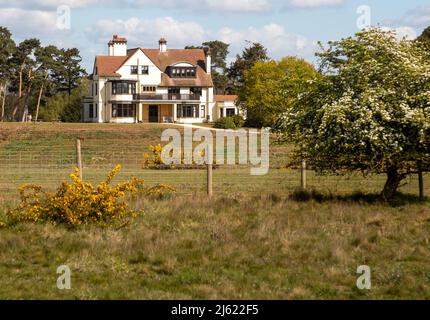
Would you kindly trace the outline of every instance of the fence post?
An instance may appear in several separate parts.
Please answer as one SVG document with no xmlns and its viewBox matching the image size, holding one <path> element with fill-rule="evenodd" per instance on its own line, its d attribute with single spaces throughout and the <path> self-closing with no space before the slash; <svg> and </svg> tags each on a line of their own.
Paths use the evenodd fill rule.
<svg viewBox="0 0 430 320">
<path fill-rule="evenodd" d="M 82 181 L 83 179 L 83 171 L 82 164 L 81 147 L 81 143 L 80 139 L 77 139 L 76 142 L 76 155 L 77 167 L 79 171 L 79 177 Z"/>
<path fill-rule="evenodd" d="M 424 186 L 423 177 L 422 166 L 422 162 L 420 161 L 417 162 L 418 171 L 419 189 L 419 195 L 420 199 L 423 199 L 424 197 Z"/>
<path fill-rule="evenodd" d="M 213 168 L 212 163 L 208 163 L 207 166 L 207 191 L 208 197 L 212 197 L 213 193 L 212 182 L 213 184 Z"/>
<path fill-rule="evenodd" d="M 302 190 L 306 190 L 306 161 L 304 158 L 301 163 L 301 188 Z"/>
</svg>

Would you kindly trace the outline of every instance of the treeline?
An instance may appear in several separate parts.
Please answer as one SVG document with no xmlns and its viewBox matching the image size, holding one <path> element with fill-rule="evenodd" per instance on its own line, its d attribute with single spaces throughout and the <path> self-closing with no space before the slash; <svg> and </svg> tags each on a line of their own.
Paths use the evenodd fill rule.
<svg viewBox="0 0 430 320">
<path fill-rule="evenodd" d="M 9 29 L 0 26 L 0 121 L 17 121 L 22 122 L 31 120 L 76 122 L 80 120 L 80 105 L 82 95 L 86 93 L 87 82 L 85 78 L 86 72 L 81 66 L 81 59 L 79 50 L 75 48 L 67 49 L 61 48 L 51 45 L 43 47 L 40 40 L 35 38 L 28 39 L 16 44 Z"/>
<path fill-rule="evenodd" d="M 319 80 L 324 76 L 321 69 L 317 70 L 314 65 L 298 57 L 285 57 L 277 61 L 269 57 L 266 48 L 258 42 L 248 42 L 247 45 L 231 64 L 227 67 L 227 57 L 229 53 L 229 44 L 219 41 L 208 41 L 199 46 L 189 46 L 185 48 L 202 48 L 206 50 L 210 49 L 212 54 L 212 73 L 216 94 L 237 94 L 240 107 L 244 110 L 247 116 L 245 125 L 249 127 L 272 127 L 280 117 L 295 104 L 297 100 L 306 90 L 309 84 Z M 427 43 L 430 48 L 430 27 L 428 27 L 416 41 Z"/>
<path fill-rule="evenodd" d="M 314 80 L 319 74 L 312 64 L 300 58 L 294 57 L 285 57 L 278 61 L 271 59 L 266 48 L 259 42 L 247 42 L 247 45 L 231 64 L 227 67 L 227 57 L 229 53 L 229 44 L 219 41 L 204 42 L 201 46 L 189 46 L 185 48 L 201 48 L 212 51 L 212 73 L 216 94 L 237 94 L 240 106 L 247 114 L 245 125 L 249 127 L 260 127 L 273 125 L 277 118 L 286 111 L 293 100 L 300 92 L 302 85 L 308 81 Z"/>
</svg>

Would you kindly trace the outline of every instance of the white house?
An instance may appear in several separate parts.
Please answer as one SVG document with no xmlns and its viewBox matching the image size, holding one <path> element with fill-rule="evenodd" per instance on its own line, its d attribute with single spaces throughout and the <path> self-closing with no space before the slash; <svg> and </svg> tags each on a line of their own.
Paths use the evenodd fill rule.
<svg viewBox="0 0 430 320">
<path fill-rule="evenodd" d="M 198 123 L 214 121 L 219 117 L 233 115 L 238 113 L 233 96 L 219 96 L 215 99 L 211 70 L 211 51 L 206 52 L 202 49 L 168 49 L 166 40 L 161 38 L 157 49 L 147 49 L 141 48 L 127 49 L 127 42 L 125 38 L 114 35 L 108 46 L 108 56 L 96 56 L 93 71 L 91 78 L 90 95 L 84 99 L 82 114 L 83 122 L 113 123 L 168 122 L 191 123 Z"/>
</svg>

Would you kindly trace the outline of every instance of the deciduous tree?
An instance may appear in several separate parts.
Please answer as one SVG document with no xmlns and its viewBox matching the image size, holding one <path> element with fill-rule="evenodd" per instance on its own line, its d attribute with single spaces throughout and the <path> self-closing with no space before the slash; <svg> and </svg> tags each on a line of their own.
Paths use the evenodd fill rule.
<svg viewBox="0 0 430 320">
<path fill-rule="evenodd" d="M 286 134 L 286 138 L 297 145 L 296 158 L 304 157 L 318 171 L 324 173 L 344 173 L 359 170 L 365 173 L 386 174 L 387 180 L 382 192 L 383 198 L 390 200 L 394 197 L 400 184 L 408 175 L 416 173 L 420 162 L 424 171 L 430 170 L 430 64 L 428 49 L 418 42 L 404 40 L 398 41 L 393 32 L 385 32 L 379 29 L 370 29 L 339 41 L 330 42 L 328 48 L 319 53 L 321 69 L 325 75 L 315 82 L 312 89 L 302 96 L 284 115 L 277 125 L 277 129 Z"/>
</svg>

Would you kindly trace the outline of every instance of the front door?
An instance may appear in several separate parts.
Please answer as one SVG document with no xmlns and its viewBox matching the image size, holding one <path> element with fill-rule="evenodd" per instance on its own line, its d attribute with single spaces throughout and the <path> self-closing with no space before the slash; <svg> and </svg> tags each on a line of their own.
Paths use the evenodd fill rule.
<svg viewBox="0 0 430 320">
<path fill-rule="evenodd" d="M 149 108 L 149 122 L 159 122 L 159 118 L 158 114 L 159 106 L 157 105 L 150 105 Z"/>
</svg>

